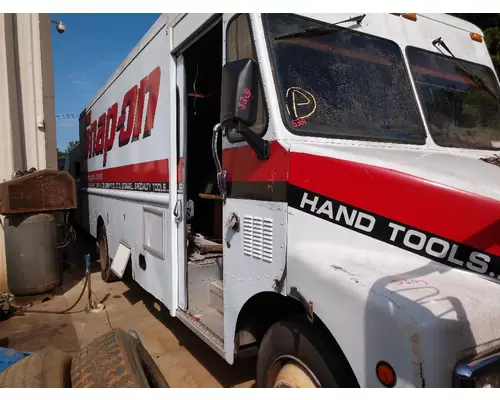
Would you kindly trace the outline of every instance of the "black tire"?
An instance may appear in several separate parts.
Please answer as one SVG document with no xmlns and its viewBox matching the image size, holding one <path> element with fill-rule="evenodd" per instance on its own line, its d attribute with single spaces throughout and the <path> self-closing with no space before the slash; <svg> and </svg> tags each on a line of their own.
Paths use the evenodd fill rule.
<svg viewBox="0 0 500 400">
<path fill-rule="evenodd" d="M 111 269 L 111 260 L 109 256 L 108 244 L 106 230 L 104 225 L 97 228 L 97 238 L 99 258 L 100 261 L 101 275 L 102 280 L 106 282 L 114 282 L 119 280 L 119 277 L 116 276 Z"/>
<path fill-rule="evenodd" d="M 71 357 L 66 353 L 56 349 L 49 348 L 34 353 L 12 365 L 0 373 L 0 388 L 66 388 L 71 387 L 71 379 L 70 375 L 71 363 Z"/>
<path fill-rule="evenodd" d="M 258 388 L 272 388 L 279 370 L 280 360 L 292 359 L 298 360 L 308 368 L 316 378 L 321 388 L 350 387 L 359 387 L 348 363 L 338 346 L 318 328 L 311 324 L 305 317 L 299 316 L 278 322 L 271 326 L 262 339 L 258 354 L 256 383 Z"/>
<path fill-rule="evenodd" d="M 78 356 L 74 357 L 71 369 L 71 381 L 74 388 L 165 388 L 169 386 L 154 361 L 138 339 L 120 329 L 114 329 L 95 340 L 81 350 Z"/>
</svg>

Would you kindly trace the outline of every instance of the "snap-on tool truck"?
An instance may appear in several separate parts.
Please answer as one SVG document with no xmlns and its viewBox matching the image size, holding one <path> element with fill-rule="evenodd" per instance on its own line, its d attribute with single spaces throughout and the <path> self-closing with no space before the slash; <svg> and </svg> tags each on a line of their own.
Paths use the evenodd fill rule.
<svg viewBox="0 0 500 400">
<path fill-rule="evenodd" d="M 258 348 L 257 385 L 261 387 L 477 387 L 500 386 L 500 316 L 496 300 L 500 295 L 500 161 L 495 155 L 500 148 L 499 84 L 480 29 L 448 14 L 168 14 L 161 16 L 81 115 L 81 133 L 86 162 L 82 167 L 81 223 L 97 238 L 103 280 L 121 279 L 128 264 L 134 279 L 230 364 L 243 353 Z"/>
</svg>

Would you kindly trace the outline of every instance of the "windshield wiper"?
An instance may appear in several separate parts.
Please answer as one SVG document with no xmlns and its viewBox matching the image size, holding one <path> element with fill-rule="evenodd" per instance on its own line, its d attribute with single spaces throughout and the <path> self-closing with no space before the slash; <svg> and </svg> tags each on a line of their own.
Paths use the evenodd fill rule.
<svg viewBox="0 0 500 400">
<path fill-rule="evenodd" d="M 500 100 L 493 90 L 485 83 L 483 79 L 476 74 L 465 67 L 456 57 L 451 51 L 441 37 L 440 37 L 432 41 L 432 45 L 438 49 L 437 44 L 441 45 L 451 56 L 453 61 L 457 64 L 456 69 L 470 79 L 494 98 L 498 102 L 500 103 Z"/>
<path fill-rule="evenodd" d="M 334 27 L 337 25 L 349 22 L 356 22 L 359 26 L 363 20 L 366 16 L 366 13 L 361 15 L 357 16 L 331 24 L 328 24 L 333 27 L 325 28 L 311 28 L 296 32 L 275 37 L 274 40 L 279 40 L 289 38 L 309 36 L 316 36 L 325 35 L 338 30 Z"/>
</svg>

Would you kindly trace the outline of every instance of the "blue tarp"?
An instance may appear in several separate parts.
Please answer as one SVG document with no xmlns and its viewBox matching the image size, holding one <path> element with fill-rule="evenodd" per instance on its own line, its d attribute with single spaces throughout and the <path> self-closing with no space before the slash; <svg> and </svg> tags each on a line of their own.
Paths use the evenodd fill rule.
<svg viewBox="0 0 500 400">
<path fill-rule="evenodd" d="M 0 347 L 0 372 L 31 354 L 30 352 L 21 352 L 10 348 L 6 348 Z"/>
</svg>

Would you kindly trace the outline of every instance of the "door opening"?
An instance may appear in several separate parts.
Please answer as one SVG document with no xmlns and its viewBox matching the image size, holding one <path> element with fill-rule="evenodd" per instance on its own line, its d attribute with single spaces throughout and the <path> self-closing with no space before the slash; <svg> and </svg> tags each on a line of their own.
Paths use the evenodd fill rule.
<svg viewBox="0 0 500 400">
<path fill-rule="evenodd" d="M 186 218 L 187 272 L 187 304 L 188 312 L 220 338 L 223 339 L 222 248 L 222 202 L 217 185 L 215 164 L 212 155 L 212 128 L 220 119 L 220 107 L 223 39 L 222 32 L 223 26 L 221 21 L 183 53 L 184 61 L 187 102 L 186 111 L 187 132 L 185 161 L 185 179 L 184 186 L 188 210 Z M 221 154 L 221 141 L 220 136 L 217 151 Z"/>
</svg>

